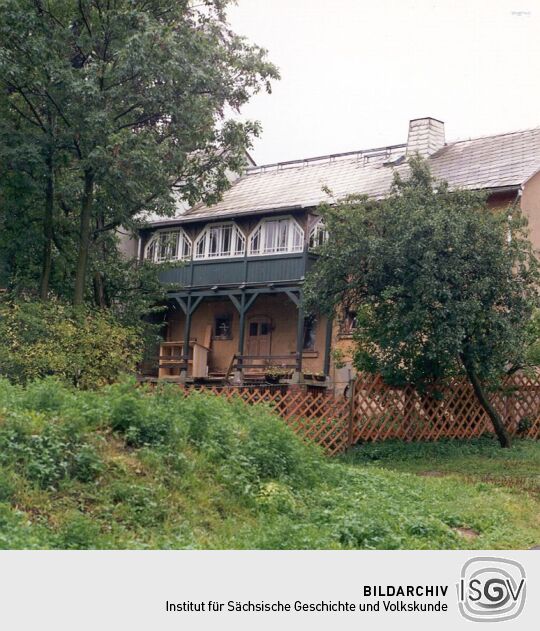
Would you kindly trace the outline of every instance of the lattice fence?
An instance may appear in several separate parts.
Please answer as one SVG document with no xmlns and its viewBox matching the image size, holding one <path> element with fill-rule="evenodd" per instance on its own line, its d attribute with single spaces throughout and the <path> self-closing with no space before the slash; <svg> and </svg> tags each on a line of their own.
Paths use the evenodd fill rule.
<svg viewBox="0 0 540 631">
<path fill-rule="evenodd" d="M 441 438 L 464 439 L 476 437 L 493 431 L 489 418 L 478 402 L 470 384 L 464 380 L 454 380 L 443 389 L 422 395 L 410 387 L 402 388 L 393 388 L 386 385 L 378 375 L 362 374 L 356 380 L 353 407 L 354 412 L 351 442 L 396 439 L 407 441 L 433 441 Z M 511 435 L 535 438 L 540 438 L 540 380 L 520 375 L 508 379 L 500 390 L 489 393 L 491 402 L 501 415 Z"/>
<path fill-rule="evenodd" d="M 441 391 L 421 395 L 412 388 L 393 388 L 386 385 L 380 377 L 362 373 L 356 381 L 351 399 L 321 392 L 315 393 L 279 386 L 223 387 L 199 387 L 198 390 L 225 397 L 241 399 L 247 404 L 269 404 L 297 434 L 322 446 L 328 454 L 338 454 L 360 441 L 381 441 L 392 439 L 407 441 L 434 441 L 442 438 L 463 439 L 477 437 L 493 431 L 489 418 L 477 401 L 471 386 L 465 380 L 455 380 Z M 499 391 L 490 393 L 490 399 L 502 416 L 511 434 L 536 439 L 540 438 L 540 379 L 514 375 Z"/>
<path fill-rule="evenodd" d="M 319 393 L 308 392 L 298 389 L 291 389 L 285 386 L 249 386 L 243 387 L 221 386 L 197 386 L 197 391 L 214 394 L 229 399 L 239 399 L 251 405 L 267 404 L 300 436 L 323 447 L 326 453 L 332 455 L 345 451 L 349 444 L 350 432 L 350 419 L 351 401 L 343 397 L 336 397 L 323 391 Z M 186 395 L 194 388 L 185 388 Z"/>
</svg>

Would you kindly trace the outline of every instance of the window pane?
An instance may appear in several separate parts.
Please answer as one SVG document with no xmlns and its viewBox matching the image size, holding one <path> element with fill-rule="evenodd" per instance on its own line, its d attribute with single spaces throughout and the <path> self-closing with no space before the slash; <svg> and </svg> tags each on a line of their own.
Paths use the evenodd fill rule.
<svg viewBox="0 0 540 631">
<path fill-rule="evenodd" d="M 251 253 L 254 254 L 259 254 L 260 252 L 260 243 L 261 227 L 259 227 L 251 237 Z"/>
<path fill-rule="evenodd" d="M 279 222 L 279 227 L 277 247 L 277 251 L 286 251 L 288 248 L 289 220 L 284 220 Z"/>
<path fill-rule="evenodd" d="M 190 248 L 190 243 L 186 236 L 182 233 L 181 237 L 180 246 L 180 258 L 185 259 L 189 258 L 190 254 L 191 246 Z"/>
<path fill-rule="evenodd" d="M 245 239 L 238 228 L 235 228 L 235 240 L 236 246 L 235 244 L 234 254 L 237 255 L 243 255 L 245 251 Z"/>
<path fill-rule="evenodd" d="M 220 255 L 225 256 L 230 256 L 231 252 L 231 240 L 232 226 L 229 225 L 221 227 L 221 242 Z"/>
<path fill-rule="evenodd" d="M 263 224 L 264 230 L 264 246 L 263 253 L 271 253 L 275 251 L 275 245 L 277 238 L 277 222 L 271 221 Z"/>
<path fill-rule="evenodd" d="M 256 322 L 251 322 L 249 326 L 249 335 L 252 336 L 257 336 L 258 330 L 258 323 Z"/>
<path fill-rule="evenodd" d="M 205 254 L 206 244 L 208 234 L 204 234 L 200 239 L 197 244 L 196 253 L 196 258 L 204 258 Z"/>
<path fill-rule="evenodd" d="M 291 222 L 292 227 L 293 231 L 293 235 L 292 240 L 293 238 L 292 249 L 294 251 L 299 251 L 303 249 L 303 235 L 302 231 L 299 227 L 295 222 Z"/>
<path fill-rule="evenodd" d="M 269 331 L 269 324 L 264 322 L 260 324 L 260 335 L 268 335 Z"/>
</svg>

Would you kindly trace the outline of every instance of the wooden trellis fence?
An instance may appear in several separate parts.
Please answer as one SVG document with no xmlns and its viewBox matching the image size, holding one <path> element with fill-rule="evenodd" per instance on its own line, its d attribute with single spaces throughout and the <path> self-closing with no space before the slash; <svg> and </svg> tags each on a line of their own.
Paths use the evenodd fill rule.
<svg viewBox="0 0 540 631">
<path fill-rule="evenodd" d="M 465 380 L 455 380 L 438 392 L 421 395 L 411 387 L 395 388 L 387 386 L 378 375 L 362 374 L 356 379 L 351 398 L 334 396 L 323 391 L 316 393 L 281 386 L 231 387 L 200 387 L 199 390 L 228 398 L 237 398 L 248 404 L 269 404 L 294 431 L 308 440 L 321 445 L 328 454 L 336 454 L 361 441 L 382 441 L 392 439 L 407 441 L 434 441 L 442 438 L 461 439 L 473 438 L 492 432 L 490 420 L 477 401 L 470 385 Z M 540 378 L 520 375 L 509 378 L 501 389 L 490 394 L 491 401 L 501 414 L 511 434 L 536 439 L 540 438 Z"/>
<path fill-rule="evenodd" d="M 393 388 L 386 385 L 378 375 L 362 374 L 357 378 L 353 400 L 354 417 L 352 433 L 350 439 L 352 444 L 361 441 L 378 441 L 392 439 L 407 441 L 433 441 L 441 438 L 464 439 L 476 437 L 493 431 L 489 418 L 478 402 L 471 386 L 466 380 L 455 379 L 441 390 L 421 395 L 411 387 Z M 540 379 L 519 375 L 508 379 L 500 390 L 490 393 L 490 400 L 501 415 L 511 435 L 535 438 L 540 438 Z"/>
</svg>

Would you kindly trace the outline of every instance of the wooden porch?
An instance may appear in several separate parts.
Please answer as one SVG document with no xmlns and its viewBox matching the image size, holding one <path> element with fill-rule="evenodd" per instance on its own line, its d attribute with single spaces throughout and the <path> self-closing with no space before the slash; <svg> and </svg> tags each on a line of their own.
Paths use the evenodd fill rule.
<svg viewBox="0 0 540 631">
<path fill-rule="evenodd" d="M 171 295 L 171 316 L 176 324 L 168 329 L 168 339 L 159 346 L 157 378 L 181 383 L 242 384 L 297 384 L 305 381 L 304 373 L 313 375 L 309 381 L 324 387 L 329 372 L 332 323 L 323 321 L 314 334 L 311 344 L 306 349 L 306 318 L 301 304 L 302 288 L 285 286 L 272 288 L 220 289 Z M 226 335 L 219 335 L 218 324 L 222 327 L 226 311 L 228 315 Z"/>
</svg>

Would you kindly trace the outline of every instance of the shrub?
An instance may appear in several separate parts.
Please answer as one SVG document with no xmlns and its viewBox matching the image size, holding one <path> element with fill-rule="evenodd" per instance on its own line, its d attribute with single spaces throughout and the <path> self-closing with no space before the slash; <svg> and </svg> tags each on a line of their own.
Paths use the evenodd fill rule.
<svg viewBox="0 0 540 631">
<path fill-rule="evenodd" d="M 102 469 L 101 460 L 95 448 L 86 442 L 77 429 L 67 425 L 50 422 L 34 412 L 20 412 L 11 414 L 0 427 L 0 464 L 10 466 L 43 489 L 57 486 L 62 479 L 75 479 L 84 482 L 89 482 L 97 478 Z"/>
<path fill-rule="evenodd" d="M 47 302 L 34 302 L 27 300 L 0 299 L 0 373 L 13 382 L 25 384 L 33 380 L 53 375 L 62 380 L 82 388 L 93 388 L 115 381 L 121 373 L 134 370 L 143 346 L 139 330 L 134 327 L 126 327 L 119 324 L 111 313 L 105 310 L 77 309 L 55 300 Z"/>
<path fill-rule="evenodd" d="M 136 447 L 140 447 L 144 445 L 154 445 L 166 442 L 171 435 L 172 427 L 171 418 L 162 413 L 161 407 L 154 405 L 152 400 L 145 398 L 131 388 L 131 392 L 122 393 L 113 402 L 111 412 L 111 427 L 125 436 L 126 444 Z"/>
</svg>

